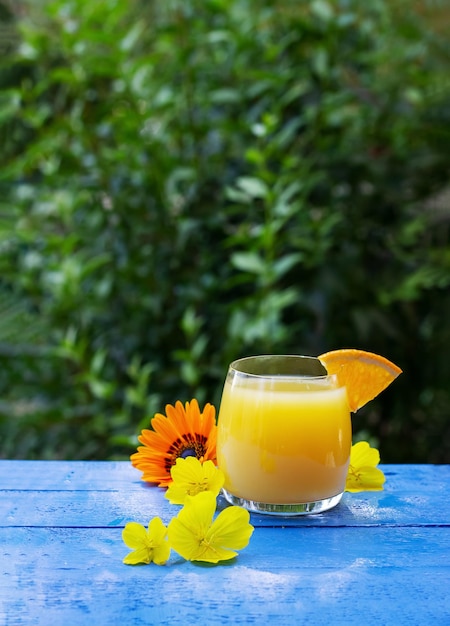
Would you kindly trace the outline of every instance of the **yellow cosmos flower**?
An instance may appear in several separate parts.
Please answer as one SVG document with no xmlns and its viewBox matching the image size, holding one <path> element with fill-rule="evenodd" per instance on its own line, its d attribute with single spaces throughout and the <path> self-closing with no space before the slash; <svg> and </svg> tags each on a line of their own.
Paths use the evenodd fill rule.
<svg viewBox="0 0 450 626">
<path fill-rule="evenodd" d="M 178 458 L 175 465 L 171 469 L 172 482 L 165 493 L 165 497 L 173 504 L 184 504 L 187 495 L 192 496 L 205 491 L 211 491 L 215 497 L 217 497 L 224 483 L 224 475 L 222 471 L 216 467 L 211 460 L 206 461 L 202 463 L 195 457 L 184 458 Z"/>
<path fill-rule="evenodd" d="M 352 446 L 348 474 L 347 476 L 345 490 L 354 493 L 364 491 L 379 491 L 383 489 L 383 485 L 385 481 L 385 477 L 383 473 L 377 466 L 380 460 L 379 450 L 372 448 L 367 442 L 361 441 Z"/>
<path fill-rule="evenodd" d="M 142 563 L 147 564 L 153 562 L 159 565 L 163 565 L 168 560 L 170 553 L 170 547 L 166 538 L 167 530 L 162 521 L 158 516 L 149 521 L 148 530 L 141 524 L 134 522 L 127 523 L 122 533 L 122 537 L 124 542 L 128 547 L 134 550 L 123 559 L 124 564 L 134 565 Z"/>
<path fill-rule="evenodd" d="M 232 506 L 225 509 L 212 522 L 216 507 L 216 497 L 209 491 L 205 491 L 194 496 L 186 496 L 185 504 L 176 518 L 172 519 L 168 526 L 168 538 L 173 549 L 184 558 L 191 561 L 202 561 L 212 563 L 231 559 L 237 555 L 236 550 L 246 547 L 254 529 L 249 523 L 249 512 L 240 507 Z"/>
</svg>

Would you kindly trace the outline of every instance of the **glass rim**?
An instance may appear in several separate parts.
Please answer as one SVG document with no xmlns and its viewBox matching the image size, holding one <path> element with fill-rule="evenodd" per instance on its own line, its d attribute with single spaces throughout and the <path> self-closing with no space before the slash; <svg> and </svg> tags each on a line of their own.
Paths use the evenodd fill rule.
<svg viewBox="0 0 450 626">
<path fill-rule="evenodd" d="M 325 379 L 335 380 L 337 376 L 328 373 L 317 357 L 303 355 L 285 354 L 268 354 L 264 355 L 256 355 L 239 358 L 231 362 L 229 366 L 229 371 L 235 372 L 237 375 L 256 378 L 271 378 L 275 376 L 279 379 L 283 378 L 290 379 L 327 380 Z M 277 369 L 273 369 L 276 365 Z"/>
</svg>

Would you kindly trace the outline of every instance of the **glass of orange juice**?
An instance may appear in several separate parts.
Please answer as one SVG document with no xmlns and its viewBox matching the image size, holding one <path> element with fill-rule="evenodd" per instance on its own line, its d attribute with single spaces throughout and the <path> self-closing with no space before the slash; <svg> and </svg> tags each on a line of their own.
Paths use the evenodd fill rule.
<svg viewBox="0 0 450 626">
<path fill-rule="evenodd" d="M 297 515 L 322 512 L 338 504 L 344 491 L 351 449 L 351 420 L 345 387 L 341 386 L 335 376 L 328 375 L 318 358 L 292 355 L 262 355 L 239 359 L 230 364 L 224 386 L 218 417 L 217 459 L 219 468 L 225 473 L 224 495 L 229 502 L 255 512 L 283 515 Z"/>
</svg>

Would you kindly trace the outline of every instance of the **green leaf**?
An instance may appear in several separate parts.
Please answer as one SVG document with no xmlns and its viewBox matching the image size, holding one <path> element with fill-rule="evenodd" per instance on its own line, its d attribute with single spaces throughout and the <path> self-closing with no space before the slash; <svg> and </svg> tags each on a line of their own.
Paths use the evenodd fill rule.
<svg viewBox="0 0 450 626">
<path fill-rule="evenodd" d="M 265 182 L 258 178 L 245 176 L 238 178 L 237 183 L 238 188 L 247 194 L 252 198 L 265 198 L 268 193 L 268 188 Z"/>
<path fill-rule="evenodd" d="M 277 259 L 273 264 L 272 268 L 275 275 L 278 280 L 280 278 L 289 271 L 302 260 L 303 256 L 301 253 L 293 253 Z"/>
<path fill-rule="evenodd" d="M 256 253 L 252 252 L 237 252 L 232 254 L 231 258 L 231 262 L 234 267 L 239 270 L 251 273 L 258 275 L 264 274 L 267 268 L 265 263 L 261 256 Z"/>
</svg>

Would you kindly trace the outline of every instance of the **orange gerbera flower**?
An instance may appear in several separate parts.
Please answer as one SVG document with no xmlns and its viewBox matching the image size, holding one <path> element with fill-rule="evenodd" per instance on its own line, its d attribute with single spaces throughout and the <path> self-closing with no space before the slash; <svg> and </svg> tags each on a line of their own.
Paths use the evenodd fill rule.
<svg viewBox="0 0 450 626">
<path fill-rule="evenodd" d="M 137 452 L 130 456 L 132 465 L 143 472 L 142 480 L 155 483 L 162 487 L 166 487 L 173 481 L 170 472 L 177 459 L 193 456 L 202 461 L 211 460 L 216 464 L 216 436 L 215 407 L 208 403 L 201 413 L 197 400 L 193 399 L 190 403 L 186 401 L 185 406 L 178 400 L 174 406 L 166 405 L 166 415 L 156 413 L 151 422 L 152 430 L 144 429 L 138 439 L 142 446 L 138 447 Z"/>
</svg>

